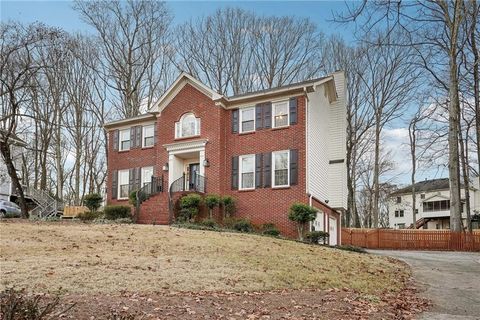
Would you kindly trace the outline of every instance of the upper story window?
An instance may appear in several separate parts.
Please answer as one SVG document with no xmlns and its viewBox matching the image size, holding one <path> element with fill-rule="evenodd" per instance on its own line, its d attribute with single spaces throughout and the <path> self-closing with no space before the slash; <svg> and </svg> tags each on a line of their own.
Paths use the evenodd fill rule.
<svg viewBox="0 0 480 320">
<path fill-rule="evenodd" d="M 255 187 L 255 155 L 245 155 L 240 157 L 240 189 L 243 190 L 254 189 Z"/>
<path fill-rule="evenodd" d="M 175 138 L 181 138 L 200 135 L 200 119 L 195 117 L 196 116 L 192 113 L 186 113 L 188 114 L 184 114 L 181 118 L 180 121 L 175 123 Z"/>
<path fill-rule="evenodd" d="M 143 126 L 143 136 L 142 147 L 149 147 L 154 145 L 154 126 L 153 124 L 151 125 Z"/>
<path fill-rule="evenodd" d="M 404 217 L 404 210 L 395 210 L 395 217 Z"/>
<path fill-rule="evenodd" d="M 131 140 L 130 133 L 130 129 L 120 130 L 119 135 L 120 139 L 119 140 L 119 150 L 121 151 L 130 149 L 130 138 Z"/>
<path fill-rule="evenodd" d="M 246 108 L 240 109 L 240 121 L 241 125 L 240 128 L 240 133 L 255 131 L 255 108 L 253 107 L 249 107 L 251 108 Z"/>
<path fill-rule="evenodd" d="M 425 194 L 423 192 L 421 195 L 421 199 L 425 199 Z"/>
<path fill-rule="evenodd" d="M 273 104 L 272 109 L 273 107 L 272 117 L 273 115 L 273 126 L 274 128 L 288 126 L 289 122 L 289 101 L 280 101 L 282 102 L 277 102 Z"/>
<path fill-rule="evenodd" d="M 402 201 L 402 200 L 401 196 L 397 196 L 396 203 L 400 204 Z"/>
</svg>

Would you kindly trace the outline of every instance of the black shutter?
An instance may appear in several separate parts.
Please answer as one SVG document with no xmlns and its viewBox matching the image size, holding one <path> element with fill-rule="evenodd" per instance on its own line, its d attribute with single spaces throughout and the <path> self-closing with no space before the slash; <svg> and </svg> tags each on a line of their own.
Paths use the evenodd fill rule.
<svg viewBox="0 0 480 320">
<path fill-rule="evenodd" d="M 111 190 L 112 194 L 111 198 L 113 199 L 117 199 L 118 187 L 118 171 L 113 169 L 111 179 L 112 179 Z M 117 130 L 116 130 L 117 132 L 119 131 Z"/>
<path fill-rule="evenodd" d="M 290 124 L 296 124 L 297 122 L 297 113 L 298 115 L 297 106 L 297 97 L 292 97 L 294 98 L 290 98 L 289 103 L 290 120 Z"/>
<path fill-rule="evenodd" d="M 263 127 L 263 105 L 265 104 L 257 104 L 255 108 L 255 120 L 256 126 L 255 124 L 256 130 L 261 130 Z"/>
<path fill-rule="evenodd" d="M 232 133 L 238 133 L 239 131 L 239 111 L 240 110 L 236 109 L 232 111 Z"/>
<path fill-rule="evenodd" d="M 296 185 L 298 182 L 298 150 L 294 149 L 296 150 L 290 150 L 290 185 Z"/>
<path fill-rule="evenodd" d="M 155 122 L 154 125 L 154 143 L 156 146 L 157 142 L 157 122 Z"/>
<path fill-rule="evenodd" d="M 142 146 L 142 135 L 143 127 L 141 126 L 136 126 L 136 146 L 139 148 L 143 147 Z"/>
<path fill-rule="evenodd" d="M 271 164 L 272 160 L 272 153 L 270 152 L 268 153 L 264 153 L 263 158 L 263 185 L 265 188 L 270 187 L 271 187 L 271 172 L 272 168 Z"/>
<path fill-rule="evenodd" d="M 113 149 L 114 151 L 118 151 L 119 147 L 119 130 L 114 130 L 112 135 L 113 137 L 113 143 L 112 141 L 113 145 Z"/>
<path fill-rule="evenodd" d="M 143 177 L 141 177 L 141 169 L 139 166 L 137 169 L 136 167 L 135 180 L 135 190 L 139 190 L 142 186 L 141 187 L 141 182 Z"/>
<path fill-rule="evenodd" d="M 256 163 L 255 172 L 255 187 L 257 188 L 261 188 L 263 185 L 263 166 L 262 168 L 263 162 L 263 154 L 256 154 L 255 159 L 255 165 Z"/>
<path fill-rule="evenodd" d="M 132 169 L 129 169 L 129 192 L 132 192 L 134 190 L 135 174 L 136 170 L 134 168 L 130 168 Z"/>
<path fill-rule="evenodd" d="M 271 128 L 272 116 L 272 103 L 270 102 L 266 102 L 268 103 L 263 104 L 263 115 L 264 119 L 263 120 L 264 128 Z"/>
<path fill-rule="evenodd" d="M 130 128 L 130 149 L 133 149 L 137 147 L 136 142 L 136 138 L 135 140 L 136 134 L 136 126 L 134 126 Z"/>
<path fill-rule="evenodd" d="M 237 156 L 233 157 L 232 158 L 232 162 L 231 181 L 231 186 L 232 190 L 238 190 L 239 172 L 239 157 Z"/>
</svg>

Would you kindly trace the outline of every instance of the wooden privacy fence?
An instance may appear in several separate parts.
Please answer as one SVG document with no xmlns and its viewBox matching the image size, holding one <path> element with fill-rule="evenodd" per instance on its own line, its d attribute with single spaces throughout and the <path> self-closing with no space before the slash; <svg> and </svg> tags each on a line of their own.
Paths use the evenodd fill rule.
<svg viewBox="0 0 480 320">
<path fill-rule="evenodd" d="M 453 232 L 449 230 L 416 230 L 404 229 L 400 230 L 384 229 L 356 229 L 342 228 L 341 237 L 342 245 L 351 245 L 371 249 L 393 249 L 416 250 L 440 250 L 463 251 L 480 251 L 480 232 L 476 231 L 472 233 L 465 232 Z"/>
<path fill-rule="evenodd" d="M 83 206 L 65 206 L 63 214 L 64 219 L 65 218 L 72 218 L 76 217 L 81 213 L 83 213 L 89 211 L 89 210 L 87 207 Z"/>
</svg>

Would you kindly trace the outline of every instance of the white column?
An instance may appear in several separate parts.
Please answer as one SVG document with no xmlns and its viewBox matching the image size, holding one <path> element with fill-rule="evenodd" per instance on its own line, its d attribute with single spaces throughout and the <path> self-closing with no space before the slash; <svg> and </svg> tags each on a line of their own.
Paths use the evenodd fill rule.
<svg viewBox="0 0 480 320">
<path fill-rule="evenodd" d="M 205 155 L 205 149 L 201 149 L 203 150 L 199 151 L 199 155 L 200 171 L 200 175 L 205 176 L 205 169 L 204 165 Z"/>
</svg>

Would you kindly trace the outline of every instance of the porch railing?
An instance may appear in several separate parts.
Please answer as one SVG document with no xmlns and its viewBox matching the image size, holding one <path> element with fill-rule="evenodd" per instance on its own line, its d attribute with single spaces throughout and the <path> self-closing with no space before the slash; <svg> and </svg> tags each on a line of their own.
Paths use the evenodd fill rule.
<svg viewBox="0 0 480 320">
<path fill-rule="evenodd" d="M 163 192 L 163 176 L 160 177 L 156 177 L 152 176 L 151 181 L 147 183 L 141 188 L 136 192 L 137 206 L 138 206 L 143 202 L 150 198 L 152 196 L 159 193 Z"/>
</svg>

